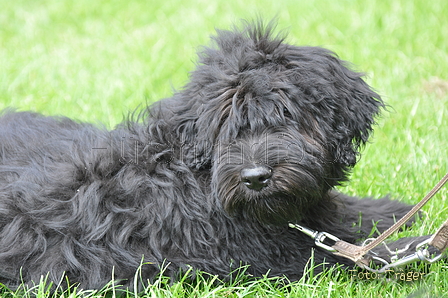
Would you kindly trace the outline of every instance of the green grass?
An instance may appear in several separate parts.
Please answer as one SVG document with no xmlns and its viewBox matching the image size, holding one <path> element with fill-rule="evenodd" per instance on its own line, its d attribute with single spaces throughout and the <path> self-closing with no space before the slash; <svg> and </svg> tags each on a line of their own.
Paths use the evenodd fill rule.
<svg viewBox="0 0 448 298">
<path fill-rule="evenodd" d="M 285 28 L 289 31 L 288 42 L 304 45 L 321 45 L 337 52 L 341 58 L 353 62 L 356 68 L 369 74 L 367 80 L 384 98 L 391 107 L 380 119 L 371 143 L 367 145 L 349 184 L 340 188 L 345 192 L 362 196 L 384 196 L 388 193 L 409 203 L 416 203 L 448 170 L 448 2 L 444 0 L 421 0 L 367 1 L 363 0 L 315 1 L 286 0 L 282 1 L 258 0 L 239 1 L 233 0 L 218 1 L 200 0 L 168 1 L 80 0 L 76 1 L 46 0 L 0 0 L 0 109 L 12 106 L 20 110 L 33 110 L 48 114 L 61 114 L 85 121 L 102 122 L 111 128 L 120 122 L 123 115 L 141 105 L 169 96 L 186 82 L 188 73 L 194 67 L 195 53 L 199 45 L 205 44 L 215 28 L 229 28 L 241 19 L 254 19 L 258 14 L 268 18 L 278 16 L 280 29 Z M 265 278 L 254 282 L 242 278 L 232 283 L 211 283 L 206 277 L 193 282 L 179 282 L 171 284 L 162 278 L 140 293 L 129 291 L 125 296 L 132 297 L 186 296 L 214 297 L 404 297 L 414 292 L 445 296 L 448 291 L 448 264 L 443 262 L 431 266 L 423 279 L 415 282 L 403 282 L 396 278 L 371 280 L 352 278 L 349 273 L 337 269 L 290 284 L 283 284 L 281 280 Z M 447 218 L 447 187 L 424 208 L 428 219 L 418 222 L 412 230 L 401 232 L 399 237 L 432 233 Z M 47 297 L 44 282 L 27 292 L 0 289 L 0 297 L 20 297 L 38 293 L 37 297 Z M 114 291 L 90 292 L 79 290 L 63 293 L 61 297 L 93 297 L 114 296 Z"/>
</svg>

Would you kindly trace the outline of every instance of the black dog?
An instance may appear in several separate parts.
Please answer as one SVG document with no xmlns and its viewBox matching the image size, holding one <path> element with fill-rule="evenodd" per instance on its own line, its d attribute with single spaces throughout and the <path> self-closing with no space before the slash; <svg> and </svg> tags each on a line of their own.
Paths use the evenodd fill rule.
<svg viewBox="0 0 448 298">
<path fill-rule="evenodd" d="M 271 26 L 255 24 L 241 30 L 219 31 L 212 47 L 205 48 L 200 54 L 199 64 L 186 87 L 171 98 L 158 102 L 111 131 L 61 117 L 49 117 L 27 112 L 4 111 L 0 118 L 0 282 L 8 284 L 37 281 L 49 273 L 49 279 L 56 283 L 64 276 L 86 288 L 101 287 L 112 279 L 130 281 L 141 264 L 141 277 L 151 279 L 159 272 L 162 263 L 168 264 L 164 274 L 175 276 L 188 266 L 224 277 L 240 265 L 249 264 L 247 272 L 255 276 L 266 274 L 283 275 L 292 280 L 300 278 L 313 250 L 313 241 L 296 230 L 288 228 L 288 222 L 300 223 L 312 229 L 329 232 L 349 242 L 354 242 L 370 233 L 375 220 L 377 230 L 384 230 L 411 208 L 406 205 L 386 199 L 357 199 L 335 192 L 333 188 L 343 182 L 357 161 L 359 148 L 368 140 L 375 117 L 384 105 L 380 97 L 362 79 L 362 75 L 352 71 L 330 51 L 316 47 L 299 47 L 286 44 L 283 37 L 273 35 Z M 350 261 L 316 248 L 313 262 L 352 265 Z"/>
</svg>

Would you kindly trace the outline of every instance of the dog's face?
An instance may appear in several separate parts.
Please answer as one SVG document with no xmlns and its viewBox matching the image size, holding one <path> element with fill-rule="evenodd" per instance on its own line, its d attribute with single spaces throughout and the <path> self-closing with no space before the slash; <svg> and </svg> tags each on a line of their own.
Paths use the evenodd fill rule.
<svg viewBox="0 0 448 298">
<path fill-rule="evenodd" d="M 179 108 L 178 130 L 187 145 L 192 144 L 191 156 L 186 156 L 186 162 L 197 169 L 212 167 L 212 191 L 229 214 L 258 220 L 263 223 L 278 225 L 303 219 L 309 208 L 317 204 L 331 188 L 345 180 L 350 168 L 356 163 L 359 147 L 367 141 L 375 116 L 383 104 L 380 98 L 361 78 L 361 74 L 351 71 L 331 51 L 314 47 L 298 47 L 285 44 L 282 38 L 272 36 L 271 29 L 258 25 L 235 32 L 218 32 L 215 48 L 205 48 L 200 55 L 200 64 L 191 76 L 191 81 L 180 94 L 187 101 Z M 191 111 L 189 117 L 184 115 L 186 111 Z"/>
</svg>

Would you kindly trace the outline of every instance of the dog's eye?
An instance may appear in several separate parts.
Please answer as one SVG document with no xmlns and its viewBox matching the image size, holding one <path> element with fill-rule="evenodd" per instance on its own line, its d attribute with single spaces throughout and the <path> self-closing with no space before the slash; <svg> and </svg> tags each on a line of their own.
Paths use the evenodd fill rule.
<svg viewBox="0 0 448 298">
<path fill-rule="evenodd" d="M 288 109 L 285 107 L 283 109 L 283 113 L 284 117 L 289 118 L 292 116 Z"/>
</svg>

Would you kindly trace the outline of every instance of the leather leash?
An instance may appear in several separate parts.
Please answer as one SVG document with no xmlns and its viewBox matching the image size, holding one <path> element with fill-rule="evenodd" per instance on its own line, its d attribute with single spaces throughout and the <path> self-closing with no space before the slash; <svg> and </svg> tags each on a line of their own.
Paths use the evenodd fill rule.
<svg viewBox="0 0 448 298">
<path fill-rule="evenodd" d="M 351 260 L 361 267 L 373 271 L 369 266 L 371 260 L 370 257 L 365 257 L 367 253 L 380 244 L 387 238 L 396 231 L 422 208 L 443 186 L 448 180 L 448 172 L 425 197 L 417 204 L 404 216 L 398 221 L 370 243 L 364 246 L 358 246 L 344 241 L 335 236 L 325 232 L 318 232 L 299 225 L 290 223 L 289 226 L 299 230 L 312 237 L 315 241 L 316 245 L 334 253 L 335 255 L 342 256 Z M 429 262 L 433 262 L 441 258 L 448 247 L 448 219 L 437 231 L 431 238 L 417 245 L 417 252 L 408 258 L 410 260 L 416 260 L 418 259 Z M 427 249 L 422 247 L 430 245 L 436 248 L 440 253 L 437 257 L 431 258 Z M 335 242 L 332 246 L 324 243 L 327 237 Z M 407 259 L 406 261 L 397 261 L 397 263 L 410 263 Z M 394 264 L 387 264 L 383 269 Z"/>
</svg>

